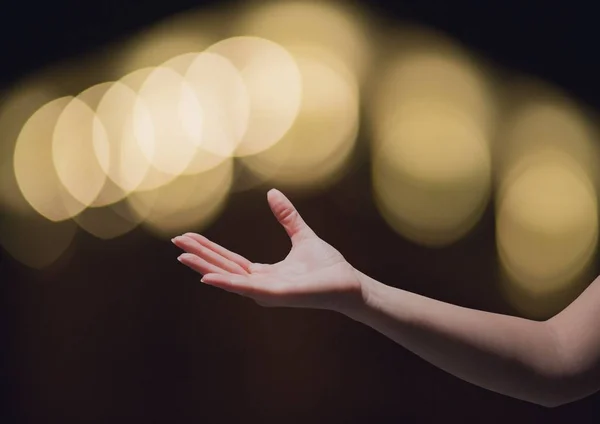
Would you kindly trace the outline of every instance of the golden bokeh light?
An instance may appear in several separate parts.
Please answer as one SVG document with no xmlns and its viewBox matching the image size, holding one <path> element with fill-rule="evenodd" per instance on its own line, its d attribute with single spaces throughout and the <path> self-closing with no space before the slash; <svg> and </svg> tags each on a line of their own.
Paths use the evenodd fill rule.
<svg viewBox="0 0 600 424">
<path fill-rule="evenodd" d="M 27 201 L 19 188 L 14 170 L 14 153 L 17 139 L 27 121 L 36 111 L 56 97 L 56 93 L 52 90 L 52 86 L 39 81 L 35 82 L 29 81 L 17 87 L 3 98 L 0 110 L 0 200 L 3 212 L 0 216 L 0 243 L 7 253 L 26 266 L 37 269 L 44 269 L 57 261 L 70 246 L 77 229 L 72 221 L 53 222 L 38 214 Z M 48 160 L 50 151 L 46 149 L 44 153 Z M 46 134 L 50 144 L 52 134 Z"/>
<path fill-rule="evenodd" d="M 63 256 L 72 243 L 77 231 L 77 225 L 71 220 L 66 220 L 59 222 L 50 221 L 33 210 L 27 212 L 21 212 L 17 214 L 7 214 L 0 217 L 0 241 L 4 249 L 15 259 L 28 267 L 41 270 L 52 265 Z"/>
<path fill-rule="evenodd" d="M 359 90 L 354 76 L 339 63 L 330 62 L 326 63 L 309 56 L 296 56 L 302 79 L 302 102 L 298 117 L 291 128 L 279 143 L 261 153 L 242 159 L 243 163 L 263 180 L 268 180 L 282 187 L 289 187 L 311 189 L 328 187 L 341 175 L 355 145 L 359 123 Z"/>
<path fill-rule="evenodd" d="M 598 233 L 596 193 L 590 180 L 578 164 L 566 155 L 557 152 L 547 151 L 521 163 L 504 184 L 498 203 L 497 214 L 497 245 L 502 264 L 509 277 L 504 286 L 509 301 L 524 313 L 546 314 L 560 310 L 572 300 L 571 293 L 577 278 L 586 270 L 596 250 Z"/>
<path fill-rule="evenodd" d="M 491 131 L 495 122 L 496 106 L 484 71 L 480 65 L 460 47 L 445 37 L 432 31 L 419 28 L 406 28 L 394 37 L 395 54 L 385 61 L 384 70 L 374 85 L 373 94 L 374 100 L 370 109 L 377 130 L 385 131 L 385 128 L 380 129 L 382 121 L 394 126 L 393 120 L 398 108 L 408 103 L 430 101 L 450 105 L 459 112 L 469 117 L 487 133 Z"/>
<path fill-rule="evenodd" d="M 113 77 L 117 79 L 136 70 L 149 67 L 156 67 L 172 58 L 188 53 L 199 53 L 212 44 L 218 41 L 221 37 L 226 17 L 219 11 L 201 10 L 197 11 L 189 11 L 166 19 L 134 36 L 117 51 L 115 51 L 113 61 Z"/>
<path fill-rule="evenodd" d="M 193 175 L 182 175 L 165 185 L 153 190 L 133 192 L 127 199 L 129 205 L 135 214 L 143 220 L 143 225 L 157 236 L 167 239 L 187 231 L 200 231 L 212 222 L 223 208 L 228 197 L 233 180 L 233 160 L 229 159 L 223 162 L 218 166 L 204 172 Z"/>
<path fill-rule="evenodd" d="M 181 123 L 185 132 L 196 141 L 195 152 L 188 165 L 180 174 L 185 175 L 192 175 L 215 167 L 233 155 L 247 128 L 250 110 L 249 97 L 244 83 L 237 69 L 226 59 L 216 54 L 204 52 L 200 53 L 188 53 L 174 57 L 161 64 L 159 68 L 167 68 L 176 72 L 185 79 L 184 94 L 191 106 L 180 110 Z M 147 178 L 151 185 L 144 184 L 143 189 L 152 189 L 152 179 L 158 181 L 160 185 L 168 183 L 172 174 L 161 172 L 155 168 Z M 147 135 L 154 140 L 154 129 L 146 131 Z M 138 85 L 141 89 L 143 81 Z M 166 181 L 160 183 L 161 178 Z M 153 140 L 150 147 L 153 149 Z"/>
<path fill-rule="evenodd" d="M 153 131 L 145 135 L 146 139 L 139 140 L 134 130 L 134 107 L 137 107 L 138 121 L 151 122 L 150 112 L 143 108 L 143 104 L 138 98 L 136 93 L 127 83 L 133 81 L 135 86 L 141 85 L 140 80 L 146 77 L 150 71 L 145 69 L 127 75 L 121 80 L 111 85 L 109 89 L 103 95 L 96 108 L 97 122 L 106 132 L 106 147 L 95 141 L 94 146 L 97 157 L 108 156 L 108 161 L 99 161 L 109 180 L 99 194 L 93 206 L 106 206 L 124 199 L 126 195 L 141 185 L 150 169 L 151 163 L 147 158 L 151 153 L 154 144 Z M 144 155 L 143 146 L 147 150 Z"/>
<path fill-rule="evenodd" d="M 56 98 L 56 94 L 48 84 L 33 83 L 29 81 L 17 86 L 0 101 L 0 187 L 0 204 L 4 209 L 13 213 L 27 212 L 31 211 L 31 206 L 24 198 L 17 184 L 14 169 L 14 153 L 16 142 L 23 127 L 36 110 Z"/>
<path fill-rule="evenodd" d="M 201 172 L 214 166 L 234 154 L 247 131 L 250 117 L 250 98 L 244 81 L 238 69 L 227 59 L 217 54 L 205 52 L 197 55 L 185 72 L 185 79 L 194 92 L 199 102 L 204 115 L 200 148 L 196 156 L 188 168 L 187 173 L 194 173 Z"/>
<path fill-rule="evenodd" d="M 380 147 L 373 155 L 373 181 L 376 203 L 383 216 L 391 227 L 407 238 L 426 246 L 442 246 L 455 242 L 472 229 L 485 209 L 491 190 L 491 158 L 485 135 L 468 117 L 445 105 L 430 103 L 417 104 L 406 106 L 394 121 L 395 131 L 388 130 L 386 138 L 379 139 Z"/>
<path fill-rule="evenodd" d="M 271 41 L 257 37 L 247 37 L 243 36 L 225 39 L 209 47 L 206 52 L 217 54 L 229 60 L 238 69 L 246 87 L 250 100 L 250 118 L 245 134 L 236 151 L 237 156 L 246 156 L 255 154 L 265 150 L 274 145 L 283 137 L 293 124 L 298 114 L 300 106 L 302 93 L 302 84 L 300 72 L 292 55 L 281 46 Z"/>
<path fill-rule="evenodd" d="M 523 99 L 518 106 L 513 107 L 513 117 L 503 130 L 502 141 L 497 150 L 497 164 L 499 180 L 504 174 L 511 171 L 512 167 L 521 159 L 526 156 L 535 155 L 541 150 L 548 149 L 554 149 L 570 156 L 582 166 L 596 181 L 598 174 L 598 161 L 600 157 L 597 144 L 591 141 L 594 137 L 594 131 L 580 110 L 570 101 L 557 93 L 549 92 L 541 93 L 534 90 L 529 90 L 525 87 L 519 87 L 520 95 Z"/>
<path fill-rule="evenodd" d="M 188 231 L 200 231 L 217 219 L 232 192 L 268 182 L 283 188 L 311 192 L 328 188 L 343 176 L 357 145 L 363 94 L 370 133 L 373 194 L 376 206 L 390 228 L 413 242 L 428 247 L 442 247 L 459 241 L 477 225 L 491 198 L 493 182 L 497 183 L 496 238 L 504 296 L 523 314 L 541 318 L 564 307 L 581 287 L 581 278 L 590 268 L 598 244 L 597 185 L 600 181 L 599 153 L 593 129 L 575 103 L 542 85 L 515 85 L 515 81 L 499 81 L 499 97 L 483 64 L 441 32 L 404 25 L 382 41 L 376 52 L 370 37 L 377 31 L 365 13 L 349 2 L 308 0 L 248 1 L 233 13 L 225 8 L 184 12 L 144 31 L 109 53 L 54 66 L 0 100 L 0 204 L 6 211 L 0 219 L 0 242 L 13 257 L 30 267 L 42 269 L 56 262 L 69 249 L 78 227 L 102 240 L 117 238 L 141 226 L 164 240 Z M 499 128 L 498 111 L 504 105 L 508 113 Z M 367 78 L 376 64 L 376 78 Z"/>
<path fill-rule="evenodd" d="M 284 1 L 250 2 L 246 10 L 242 12 L 235 26 L 239 33 L 269 39 L 292 51 L 303 49 L 334 57 L 341 62 L 361 81 L 365 76 L 371 62 L 372 48 L 368 40 L 368 24 L 365 18 L 365 11 L 353 7 L 347 3 L 336 1 L 316 1 Z"/>
<path fill-rule="evenodd" d="M 76 222 L 83 230 L 97 238 L 105 240 L 117 238 L 131 231 L 140 225 L 144 218 L 132 211 L 126 199 L 104 206 L 88 208 L 74 218 Z"/>
<path fill-rule="evenodd" d="M 109 82 L 96 85 L 79 94 L 77 98 L 96 111 L 93 130 L 96 135 L 92 140 L 92 148 L 102 172 L 113 175 L 116 180 L 124 182 L 123 186 L 130 187 L 127 191 L 117 185 L 109 178 L 105 178 L 101 190 L 95 200 L 83 211 L 74 218 L 79 227 L 96 237 L 104 240 L 116 238 L 129 232 L 141 223 L 141 219 L 130 210 L 124 198 L 136 185 L 136 172 L 138 184 L 149 165 L 148 161 L 136 161 L 135 151 L 141 156 L 140 148 L 132 150 L 133 137 L 126 138 L 126 130 L 133 128 L 123 123 L 132 119 L 132 112 L 136 97 L 133 91 L 120 82 Z M 105 126 L 104 122 L 110 125 Z"/>
<path fill-rule="evenodd" d="M 138 91 L 138 97 L 134 106 L 134 129 L 137 137 L 145 140 L 148 133 L 152 132 L 154 142 L 151 149 L 146 148 L 142 144 L 142 151 L 155 169 L 166 174 L 179 175 L 187 168 L 201 143 L 203 112 L 194 91 L 180 74 L 169 68 L 157 67 L 150 73 Z"/>
<path fill-rule="evenodd" d="M 72 196 L 81 203 L 88 206 L 93 203 L 102 189 L 106 180 L 106 176 L 101 163 L 107 168 L 109 159 L 108 155 L 106 131 L 93 110 L 83 101 L 76 96 L 64 108 L 55 125 L 52 141 L 52 158 L 59 180 Z M 96 152 L 102 153 L 98 156 Z"/>
<path fill-rule="evenodd" d="M 37 212 L 52 221 L 60 221 L 69 219 L 78 214 L 85 209 L 86 205 L 72 197 L 62 184 L 54 167 L 52 151 L 53 147 L 52 138 L 57 121 L 67 106 L 74 98 L 70 97 L 62 97 L 44 105 L 34 113 L 24 125 L 17 140 L 14 153 L 14 171 L 19 188 L 25 198 Z"/>
<path fill-rule="evenodd" d="M 460 48 L 437 34 L 419 29 L 403 31 L 398 37 L 403 49 L 387 60 L 378 82 L 374 84 L 369 108 L 372 121 L 373 186 L 377 206 L 388 224 L 403 236 L 417 243 L 428 246 L 444 246 L 455 242 L 466 235 L 477 223 L 487 205 L 490 196 L 492 171 L 490 138 L 495 116 L 495 105 L 483 74 L 473 60 Z"/>
<path fill-rule="evenodd" d="M 597 149 L 593 141 L 594 135 L 586 121 L 569 102 L 556 96 L 539 96 L 527 99 L 520 107 L 514 108 L 514 115 L 507 123 L 498 152 L 498 169 L 499 187 L 497 205 L 497 246 L 505 277 L 502 286 L 507 299 L 523 314 L 543 318 L 557 312 L 573 300 L 580 290 L 596 250 L 598 237 L 597 196 L 594 180 L 598 158 Z"/>
</svg>

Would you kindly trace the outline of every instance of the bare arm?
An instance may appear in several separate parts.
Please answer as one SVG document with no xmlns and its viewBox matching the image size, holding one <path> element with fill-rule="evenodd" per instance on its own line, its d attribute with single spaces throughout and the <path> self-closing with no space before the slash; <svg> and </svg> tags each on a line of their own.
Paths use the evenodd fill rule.
<svg viewBox="0 0 600 424">
<path fill-rule="evenodd" d="M 541 322 L 465 308 L 445 303 L 384 285 L 359 272 L 366 294 L 364 306 L 343 311 L 346 315 L 373 328 L 434 365 L 466 381 L 493 391 L 548 407 L 553 407 L 579 399 L 600 390 L 600 281 L 596 280 L 581 296 L 560 314 L 545 322 Z"/>
<path fill-rule="evenodd" d="M 331 309 L 342 313 L 375 329 L 439 368 L 478 386 L 513 397 L 550 407 L 556 406 L 582 398 L 600 389 L 600 279 L 596 280 L 581 296 L 562 312 L 548 321 L 540 322 L 465 308 L 438 301 L 384 285 L 355 270 L 339 252 L 318 237 L 302 219 L 290 201 L 280 192 L 273 190 L 267 195 L 271 209 L 290 237 L 293 247 L 283 261 L 271 265 L 256 264 L 196 234 L 189 234 L 173 239 L 174 243 L 186 252 L 178 258 L 181 262 L 204 276 L 202 281 L 207 284 L 254 299 L 261 305 Z"/>
</svg>

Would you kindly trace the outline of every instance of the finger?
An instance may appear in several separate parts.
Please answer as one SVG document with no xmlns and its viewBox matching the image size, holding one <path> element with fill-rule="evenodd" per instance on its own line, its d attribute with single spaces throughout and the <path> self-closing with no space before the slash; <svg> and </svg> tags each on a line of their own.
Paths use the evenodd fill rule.
<svg viewBox="0 0 600 424">
<path fill-rule="evenodd" d="M 270 207 L 273 213 L 277 219 L 284 228 L 291 239 L 293 244 L 302 239 L 315 234 L 304 221 L 296 209 L 286 196 L 276 189 L 273 189 L 268 192 L 267 196 Z"/>
<path fill-rule="evenodd" d="M 234 275 L 226 275 L 215 273 L 211 273 L 204 275 L 201 281 L 206 284 L 217 287 L 226 291 L 250 297 L 255 293 L 256 289 L 250 278 L 246 276 Z"/>
<path fill-rule="evenodd" d="M 247 271 L 251 263 L 249 260 L 238 254 L 230 251 L 227 249 L 199 234 L 193 233 L 186 233 L 183 235 L 192 239 L 201 245 L 207 248 L 229 260 L 239 265 Z"/>
<path fill-rule="evenodd" d="M 229 272 L 222 269 L 210 263 L 204 259 L 200 257 L 190 253 L 185 253 L 177 257 L 178 261 L 199 273 L 204 275 L 206 274 L 213 273 L 231 275 Z"/>
<path fill-rule="evenodd" d="M 188 236 L 179 236 L 173 239 L 173 242 L 176 246 L 189 253 L 195 254 L 208 262 L 226 271 L 233 273 L 245 274 L 249 272 L 240 265 L 209 249 Z"/>
</svg>

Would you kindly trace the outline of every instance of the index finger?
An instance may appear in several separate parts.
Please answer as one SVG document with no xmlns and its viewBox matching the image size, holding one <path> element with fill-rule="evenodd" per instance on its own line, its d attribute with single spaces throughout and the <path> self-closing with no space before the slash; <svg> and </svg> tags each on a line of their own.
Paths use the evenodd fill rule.
<svg viewBox="0 0 600 424">
<path fill-rule="evenodd" d="M 199 234 L 193 233 L 186 233 L 183 235 L 192 239 L 200 244 L 205 247 L 229 260 L 239 265 L 247 271 L 249 272 L 249 268 L 252 263 L 244 257 L 236 253 L 232 252 L 218 244 L 214 242 Z"/>
</svg>

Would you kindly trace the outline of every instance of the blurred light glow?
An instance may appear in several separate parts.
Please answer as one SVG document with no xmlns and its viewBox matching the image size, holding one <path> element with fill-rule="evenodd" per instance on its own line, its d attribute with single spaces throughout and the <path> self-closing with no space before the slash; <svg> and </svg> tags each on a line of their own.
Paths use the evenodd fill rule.
<svg viewBox="0 0 600 424">
<path fill-rule="evenodd" d="M 490 195 L 491 179 L 491 158 L 485 136 L 469 118 L 462 115 L 452 108 L 433 103 L 416 104 L 406 108 L 395 119 L 395 132 L 387 132 L 387 137 L 380 139 L 381 148 L 375 153 L 373 160 L 373 180 L 376 203 L 387 223 L 402 235 L 418 243 L 430 246 L 442 246 L 455 242 L 473 228 L 484 210 Z"/>
<path fill-rule="evenodd" d="M 528 98 L 520 107 L 515 108 L 514 116 L 508 122 L 499 152 L 499 188 L 497 207 L 497 242 L 500 259 L 507 277 L 503 287 L 508 300 L 524 314 L 540 317 L 546 317 L 557 312 L 573 300 L 573 295 L 580 287 L 580 279 L 587 271 L 596 251 L 598 234 L 597 197 L 594 181 L 598 157 L 593 141 L 593 133 L 585 120 L 568 102 L 553 96 Z"/>
<path fill-rule="evenodd" d="M 128 202 L 125 199 L 107 206 L 88 208 L 74 218 L 79 227 L 88 233 L 100 239 L 106 240 L 113 239 L 128 233 L 140 225 L 144 217 L 134 213 L 129 206 Z"/>
<path fill-rule="evenodd" d="M 198 55 L 185 72 L 185 79 L 194 92 L 199 102 L 204 115 L 204 122 L 200 148 L 196 156 L 188 168 L 188 173 L 197 173 L 215 166 L 226 158 L 232 156 L 235 152 L 247 131 L 250 117 L 250 98 L 244 80 L 236 67 L 227 59 L 217 54 L 204 52 Z"/>
<path fill-rule="evenodd" d="M 511 170 L 522 158 L 531 155 L 536 155 L 539 151 L 547 149 L 555 149 L 571 157 L 591 175 L 598 176 L 598 162 L 600 158 L 597 144 L 591 141 L 595 135 L 593 130 L 577 108 L 566 99 L 555 96 L 549 98 L 524 89 L 522 95 L 527 97 L 519 106 L 514 108 L 513 117 L 507 125 L 503 132 L 502 143 L 498 150 L 498 173 L 500 177 Z"/>
<path fill-rule="evenodd" d="M 138 98 L 134 107 L 134 127 L 137 136 L 143 134 L 142 139 L 151 130 L 154 136 L 154 142 L 153 149 L 142 148 L 143 153 L 156 169 L 166 174 L 179 175 L 187 168 L 201 142 L 199 137 L 203 120 L 203 112 L 193 90 L 181 75 L 171 69 L 159 67 L 154 69 L 143 83 L 138 93 Z M 151 122 L 147 121 L 149 110 Z"/>
<path fill-rule="evenodd" d="M 598 233 L 596 193 L 591 182 L 579 165 L 567 156 L 556 152 L 546 152 L 531 160 L 524 162 L 505 183 L 498 203 L 497 242 L 501 262 L 510 279 L 505 284 L 505 290 L 510 301 L 524 313 L 547 313 L 552 308 L 556 313 L 571 300 L 568 296 L 569 290 L 579 275 L 585 271 L 596 251 Z"/>
<path fill-rule="evenodd" d="M 307 55 L 296 57 L 302 78 L 302 101 L 299 115 L 291 128 L 279 143 L 261 153 L 242 159 L 244 164 L 262 179 L 267 179 L 280 185 L 308 189 L 327 186 L 341 174 L 355 145 L 359 123 L 359 92 L 356 80 L 351 73 L 338 63 L 336 67 Z"/>
<path fill-rule="evenodd" d="M 98 120 L 94 111 L 85 103 L 76 96 L 66 106 L 57 120 L 52 139 L 52 159 L 58 176 L 62 184 L 76 200 L 87 206 L 91 205 L 102 189 L 106 180 L 106 175 L 100 163 L 106 168 L 108 164 L 107 137 L 105 129 Z M 97 156 L 95 146 L 102 146 L 100 150 L 102 154 Z"/>
<path fill-rule="evenodd" d="M 14 169 L 14 152 L 17 140 L 22 129 L 34 112 L 57 97 L 51 88 L 46 84 L 27 82 L 11 91 L 1 100 L 0 107 L 0 203 L 7 212 L 14 213 L 29 212 L 33 209 L 23 196 L 17 184 Z"/>
<path fill-rule="evenodd" d="M 4 249 L 15 259 L 28 267 L 41 270 L 50 266 L 62 257 L 73 242 L 77 227 L 72 220 L 66 220 L 59 222 L 52 222 L 32 210 L 15 214 L 6 214 L 0 218 L 0 241 Z"/>
<path fill-rule="evenodd" d="M 414 242 L 429 246 L 443 246 L 455 242 L 464 236 L 476 225 L 488 202 L 491 189 L 491 154 L 489 140 L 495 114 L 495 106 L 483 76 L 471 59 L 459 48 L 443 37 L 421 30 L 407 31 L 404 38 L 399 38 L 403 47 L 397 55 L 390 58 L 373 90 L 371 109 L 373 124 L 373 181 L 376 203 L 386 221 L 393 229 Z"/>
<path fill-rule="evenodd" d="M 108 161 L 99 161 L 109 180 L 92 206 L 105 206 L 122 200 L 126 195 L 139 187 L 145 179 L 152 165 L 147 157 L 153 155 L 154 141 L 154 135 L 150 113 L 144 106 L 143 100 L 139 99 L 133 87 L 137 90 L 150 73 L 152 68 L 137 71 L 127 75 L 113 84 L 103 95 L 96 108 L 97 124 L 102 126 L 106 134 L 107 146 L 94 140 L 95 153 L 99 157 L 108 155 Z M 136 133 L 134 125 L 134 107 L 136 111 L 138 122 L 145 122 L 146 134 Z"/>
<path fill-rule="evenodd" d="M 0 201 L 3 212 L 0 216 L 0 243 L 7 253 L 18 261 L 31 268 L 42 269 L 54 264 L 69 247 L 76 232 L 76 227 L 72 221 L 52 222 L 37 213 L 28 202 L 19 188 L 14 169 L 14 153 L 19 135 L 26 123 L 36 111 L 57 97 L 51 85 L 38 81 L 27 81 L 3 97 L 0 109 Z M 50 159 L 50 150 L 46 149 L 38 154 L 47 154 L 46 159 Z M 51 133 L 46 133 L 48 146 L 50 145 Z"/>
<path fill-rule="evenodd" d="M 276 43 L 262 38 L 241 36 L 225 39 L 209 47 L 206 52 L 220 55 L 229 60 L 238 70 L 243 80 L 250 98 L 250 118 L 246 132 L 236 151 L 237 156 L 246 156 L 255 154 L 265 150 L 277 143 L 291 127 L 298 114 L 301 101 L 302 87 L 300 71 L 292 55 L 285 49 Z"/>
<path fill-rule="evenodd" d="M 373 89 L 374 99 L 371 110 L 374 119 L 380 127 L 382 122 L 389 122 L 393 126 L 393 118 L 398 108 L 412 102 L 433 101 L 451 106 L 459 112 L 469 117 L 488 134 L 495 122 L 496 106 L 484 73 L 480 66 L 465 52 L 449 40 L 433 32 L 420 29 L 407 29 L 392 39 L 400 45 L 393 44 L 398 53 L 388 59 L 380 78 Z"/>
<path fill-rule="evenodd" d="M 159 237 L 169 238 L 187 231 L 199 231 L 211 223 L 224 206 L 229 194 L 233 178 L 233 160 L 229 159 L 223 162 L 218 166 L 204 172 L 193 175 L 182 175 L 165 185 L 153 190 L 132 193 L 127 199 L 129 207 L 133 210 L 134 214 L 143 219 L 143 225 Z"/>
<path fill-rule="evenodd" d="M 86 205 L 73 198 L 63 186 L 56 172 L 52 158 L 52 139 L 56 123 L 63 111 L 74 97 L 64 97 L 52 101 L 43 106 L 34 113 L 25 124 L 20 133 L 16 143 L 14 154 L 14 171 L 19 188 L 24 197 L 37 212 L 52 221 L 62 221 L 73 217 L 85 209 Z"/>
<path fill-rule="evenodd" d="M 372 55 L 372 47 L 368 41 L 367 36 L 368 25 L 364 17 L 365 11 L 352 7 L 348 3 L 328 1 L 269 1 L 267 2 L 250 2 L 247 11 L 241 14 L 241 19 L 237 21 L 235 26 L 239 33 L 265 38 L 273 41 L 291 51 L 310 48 L 314 51 L 322 51 L 324 55 L 333 56 L 342 63 L 361 81 L 365 75 Z"/>
<path fill-rule="evenodd" d="M 219 39 L 219 28 L 223 26 L 223 17 L 217 13 L 204 10 L 189 11 L 167 19 L 141 32 L 124 45 L 115 55 L 114 65 L 115 79 L 143 68 L 156 67 L 172 58 L 188 53 L 199 53 Z"/>
</svg>

